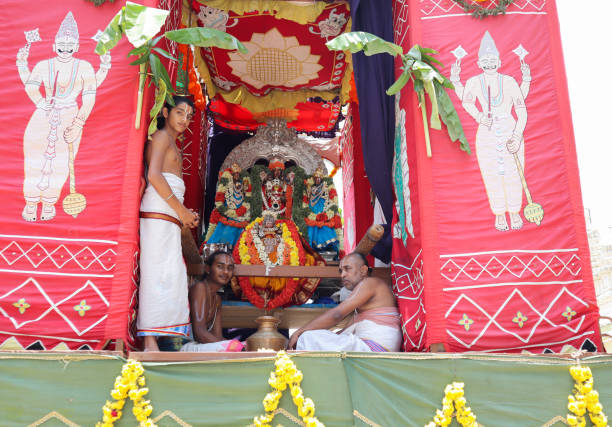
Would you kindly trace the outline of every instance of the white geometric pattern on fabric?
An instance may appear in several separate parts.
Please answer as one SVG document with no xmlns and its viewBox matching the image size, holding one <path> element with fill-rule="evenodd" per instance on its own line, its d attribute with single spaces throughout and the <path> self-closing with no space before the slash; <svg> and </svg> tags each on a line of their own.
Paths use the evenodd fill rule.
<svg viewBox="0 0 612 427">
<path fill-rule="evenodd" d="M 424 323 L 420 333 L 416 342 L 415 343 L 411 337 L 415 334 L 408 333 L 408 329 L 410 326 L 408 321 L 404 321 L 402 325 L 402 332 L 405 339 L 403 344 L 405 349 L 421 349 L 422 343 L 425 335 L 426 329 L 426 324 Z M 427 349 L 422 349 L 424 351 Z"/>
<path fill-rule="evenodd" d="M 460 255 L 453 255 L 454 259 L 445 260 L 445 255 L 440 256 L 442 265 L 440 272 L 443 277 L 452 282 L 456 281 L 458 278 L 476 280 L 486 273 L 492 278 L 498 278 L 502 273 L 507 272 L 518 278 L 525 276 L 532 276 L 539 277 L 548 270 L 557 278 L 566 272 L 575 277 L 581 273 L 581 258 L 573 252 L 578 249 L 572 249 L 571 252 L 560 252 L 563 250 L 541 251 L 534 251 L 536 254 L 530 253 L 522 255 L 515 253 L 506 261 L 501 260 L 502 256 L 499 252 L 480 260 L 468 253 L 461 256 L 469 256 L 469 259 L 459 259 Z M 512 267 L 518 267 L 519 271 L 513 271 Z M 491 271 L 491 267 L 495 267 L 498 271 Z"/>
<path fill-rule="evenodd" d="M 423 260 L 421 256 L 422 250 L 419 251 L 413 260 L 412 265 L 409 266 L 392 262 L 392 272 L 391 276 L 393 285 L 393 291 L 397 297 L 405 297 L 401 294 L 409 288 L 413 295 L 422 293 L 423 275 Z M 398 269 L 407 271 L 398 275 Z"/>
<path fill-rule="evenodd" d="M 461 5 L 452 0 L 421 0 L 421 12 L 424 16 L 432 18 L 441 18 L 467 14 Z M 546 14 L 543 10 L 546 4 L 546 0 L 517 0 L 508 7 L 506 14 L 521 13 L 531 13 Z M 482 5 L 483 8 L 490 9 L 497 7 L 498 2 L 495 0 L 490 0 Z"/>
<path fill-rule="evenodd" d="M 398 263 L 392 263 L 392 275 L 393 290 L 398 300 L 404 300 L 411 301 L 410 306 L 413 310 L 408 318 L 403 318 L 402 327 L 404 340 L 403 344 L 405 350 L 421 349 L 426 329 L 425 313 L 426 312 L 423 300 L 423 267 L 422 250 L 418 251 L 410 266 Z"/>
<path fill-rule="evenodd" d="M 83 270 L 87 270 L 95 263 L 99 264 L 105 271 L 111 271 L 115 266 L 116 251 L 111 248 L 100 248 L 102 252 L 97 254 L 94 250 L 87 246 L 80 247 L 78 251 L 70 250 L 65 244 L 60 244 L 52 248 L 47 249 L 39 242 L 31 243 L 19 242 L 13 240 L 0 250 L 0 258 L 4 259 L 7 265 L 11 266 L 21 259 L 26 259 L 34 268 L 38 268 L 45 260 L 49 259 L 59 269 L 63 268 L 69 262 L 73 261 Z M 37 259 L 33 259 L 36 255 Z"/>
<path fill-rule="evenodd" d="M 0 313 L 11 321 L 16 329 L 18 329 L 25 325 L 39 321 L 46 317 L 49 313 L 54 312 L 58 314 L 70 327 L 74 331 L 76 335 L 81 336 L 106 319 L 108 315 L 104 314 L 84 329 L 78 329 L 70 319 L 63 313 L 59 307 L 63 303 L 68 301 L 88 288 L 92 288 L 103 303 L 108 307 L 109 302 L 91 280 L 87 280 L 84 285 L 77 289 L 69 295 L 59 301 L 54 302 L 45 291 L 38 281 L 31 277 L 22 283 L 6 293 L 0 296 L 0 301 L 7 298 L 14 293 L 31 283 L 32 283 L 49 304 L 49 307 L 41 314 L 37 318 L 21 322 L 11 316 L 0 306 Z"/>
<path fill-rule="evenodd" d="M 393 26 L 394 30 L 394 43 L 402 46 L 404 40 L 408 34 L 409 24 L 408 26 L 409 12 L 409 0 L 397 0 L 393 2 L 393 10 L 394 22 Z"/>
<path fill-rule="evenodd" d="M 492 316 L 473 299 L 462 293 L 454 302 L 445 314 L 446 320 L 450 316 L 457 305 L 464 300 L 468 302 L 489 319 L 487 323 L 477 336 L 468 344 L 457 337 L 447 329 L 446 332 L 465 348 L 470 348 L 477 343 L 492 325 L 496 326 L 500 330 L 514 337 L 524 343 L 528 343 L 541 323 L 545 322 L 554 328 L 558 328 L 562 327 L 575 334 L 579 330 L 585 319 L 585 315 L 580 316 L 580 320 L 574 328 L 564 324 L 558 324 L 547 318 L 547 316 L 552 308 L 564 293 L 585 307 L 590 305 L 578 297 L 564 286 L 551 301 L 545 310 L 541 312 L 535 308 L 533 304 L 523 294 L 519 289 L 514 289 L 499 307 Z M 504 309 L 516 295 L 524 301 L 529 307 L 539 318 L 532 327 L 528 336 L 524 338 L 512 331 L 508 330 L 498 323 L 497 319 Z M 461 313 L 466 310 L 460 309 Z"/>
</svg>

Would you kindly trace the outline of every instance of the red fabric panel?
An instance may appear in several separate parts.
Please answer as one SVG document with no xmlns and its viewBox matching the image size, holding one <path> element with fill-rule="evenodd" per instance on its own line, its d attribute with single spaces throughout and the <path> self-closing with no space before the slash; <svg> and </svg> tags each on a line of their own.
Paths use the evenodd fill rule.
<svg viewBox="0 0 612 427">
<path fill-rule="evenodd" d="M 344 249 L 346 253 L 352 252 L 359 241 L 365 234 L 373 219 L 373 210 L 370 195 L 370 185 L 365 172 L 361 142 L 361 131 L 359 123 L 359 110 L 357 104 L 350 104 L 345 126 L 343 130 L 341 143 L 342 151 L 343 197 L 344 237 Z"/>
<path fill-rule="evenodd" d="M 411 87 L 402 90 L 402 99 L 410 95 L 412 107 L 406 110 L 407 130 L 414 125 L 419 221 L 423 265 L 427 330 L 425 344 L 442 343 L 451 351 L 481 350 L 486 351 L 560 351 L 564 345 L 581 346 L 587 339 L 600 348 L 598 316 L 584 222 L 575 149 L 555 4 L 550 0 L 519 0 L 509 7 L 506 15 L 479 20 L 465 14 L 457 4 L 449 0 L 428 0 L 420 2 L 396 1 L 394 21 L 410 25 L 408 37 L 398 37 L 405 50 L 415 43 L 440 51 L 437 56 L 446 66 L 443 70 L 447 76 L 456 59 L 451 52 L 460 45 L 468 54 L 461 59 L 460 82 L 467 87 L 467 81 L 479 82 L 478 52 L 486 30 L 491 35 L 501 60 L 500 74 L 504 74 L 503 95 L 494 89 L 491 100 L 496 130 L 500 139 L 498 154 L 492 154 L 496 166 L 486 165 L 487 148 L 492 146 L 487 133 L 468 113 L 455 91 L 448 91 L 458 111 L 473 152 L 469 157 L 441 131 L 430 130 L 433 158 L 426 157 L 421 114 Z M 503 125 L 511 123 L 510 134 L 517 119 L 517 110 L 507 100 L 519 103 L 521 96 L 525 99 L 527 121 L 523 136 L 525 181 L 534 202 L 542 205 L 545 214 L 540 225 L 527 221 L 523 210 L 528 203 L 514 163 L 504 160 L 507 138 Z M 501 232 L 495 228 L 494 208 L 499 209 L 498 202 L 488 200 L 500 192 L 493 187 L 487 192 L 482 178 L 491 174 L 504 177 L 507 186 L 503 196 L 513 206 L 512 194 L 522 193 L 520 207 L 521 228 Z M 519 57 L 512 52 L 521 44 L 529 53 L 524 59 L 530 68 L 532 80 L 527 95 L 519 87 L 523 79 Z M 478 110 L 486 113 L 488 91 L 478 83 L 465 91 L 481 98 L 474 103 Z M 394 263 L 413 259 L 410 250 L 394 251 Z M 504 213 L 506 220 L 510 225 L 509 212 Z M 502 206 L 508 212 L 514 208 Z"/>
<path fill-rule="evenodd" d="M 300 132 L 317 131 L 328 131 L 332 129 L 337 121 L 341 106 L 339 103 L 329 102 L 301 102 L 296 104 L 295 108 L 278 112 L 283 116 L 295 117 L 294 119 L 288 118 L 287 126 L 295 129 Z M 210 104 L 210 109 L 213 113 L 216 122 L 224 128 L 246 131 L 253 131 L 262 126 L 266 116 L 252 113 L 247 109 L 238 104 L 233 104 L 224 100 L 221 96 L 217 95 L 212 100 Z"/>
<path fill-rule="evenodd" d="M 201 116 L 206 113 L 196 109 L 196 113 L 188 129 L 183 135 L 179 136 L 179 143 L 183 156 L 183 179 L 185 183 L 186 190 L 184 203 L 187 208 L 193 209 L 201 214 L 203 199 L 203 191 L 201 175 L 202 161 L 202 155 L 203 145 L 207 142 L 202 140 L 201 126 L 202 122 Z"/>
<path fill-rule="evenodd" d="M 332 90 L 340 88 L 346 64 L 343 52 L 330 51 L 324 44 L 345 30 L 350 15 L 347 4 L 333 4 L 326 7 L 315 21 L 302 25 L 292 21 L 275 17 L 268 11 L 254 11 L 239 15 L 233 12 L 227 12 L 200 4 L 197 0 L 192 0 L 192 6 L 199 19 L 199 25 L 213 28 L 224 31 L 236 37 L 247 46 L 249 54 L 243 54 L 216 48 L 203 48 L 202 53 L 216 86 L 224 90 L 233 90 L 240 86 L 244 87 L 250 92 L 259 96 L 267 94 L 273 89 L 288 90 L 297 90 L 307 88 L 318 90 Z M 264 64 L 275 63 L 277 66 L 267 68 Z"/>
<path fill-rule="evenodd" d="M 393 289 L 398 301 L 398 306 L 402 317 L 403 345 L 404 351 L 426 351 L 426 332 L 428 328 L 425 303 L 423 247 L 425 244 L 430 250 L 432 243 L 431 236 L 425 237 L 422 232 L 421 220 L 428 222 L 431 218 L 420 218 L 421 203 L 431 203 L 431 199 L 426 196 L 432 192 L 426 189 L 420 190 L 423 183 L 419 178 L 417 163 L 417 149 L 423 150 L 423 146 L 417 147 L 417 130 L 414 124 L 414 107 L 413 100 L 415 94 L 412 88 L 407 87 L 398 95 L 399 101 L 395 110 L 396 123 L 395 144 L 400 138 L 401 150 L 406 153 L 409 174 L 408 183 L 403 185 L 405 191 L 410 192 L 410 219 L 413 235 L 408 237 L 405 246 L 399 229 L 403 226 L 399 222 L 397 206 L 395 209 L 392 226 L 393 234 L 392 261 L 391 265 Z M 394 8 L 394 42 L 400 44 L 405 40 L 409 29 L 406 17 L 395 3 Z M 398 58 L 396 62 L 396 77 L 401 74 L 401 62 Z M 400 137 L 403 131 L 406 140 Z"/>
<path fill-rule="evenodd" d="M 108 22 L 122 5 L 107 3 L 100 7 L 78 0 L 67 0 L 59 7 L 49 8 L 46 3 L 11 1 L 2 5 L 14 25 L 0 27 L 3 44 L 0 67 L 6 83 L 0 87 L 0 97 L 12 103 L 4 110 L 6 141 L 0 149 L 5 165 L 0 172 L 3 208 L 0 223 L 0 315 L 0 344 L 11 338 L 25 348 L 36 342 L 48 349 L 62 343 L 74 349 L 86 346 L 99 350 L 107 340 L 120 338 L 129 341 L 128 324 L 132 321 L 137 263 L 139 190 L 147 106 L 139 131 L 134 128 L 138 74 L 125 58 L 132 46 L 123 39 L 112 52 L 112 68 L 96 90 L 95 103 L 89 115 L 80 110 L 83 103 L 83 86 L 93 81 L 100 67 L 100 57 L 94 53 L 95 42 L 91 37 Z M 72 124 L 77 111 L 87 117 L 74 162 L 75 192 L 83 195 L 87 201 L 84 210 L 74 216 L 65 211 L 62 202 L 70 192 L 66 142 L 63 135 L 66 127 Z M 49 60 L 58 56 L 53 49 L 55 37 L 68 12 L 72 12 L 78 28 L 79 48 L 73 55 L 80 60 L 78 67 L 63 71 L 59 62 L 53 61 L 58 80 L 49 77 Z M 24 31 L 39 30 L 41 41 L 32 43 L 27 60 L 28 71 L 37 70 L 28 80 L 39 81 L 38 72 L 49 87 L 57 83 L 56 107 L 37 110 L 26 89 L 35 100 L 46 94 L 44 88 L 22 82 L 14 61 L 18 50 L 25 46 Z M 54 203 L 56 217 L 46 220 L 41 220 L 41 203 L 37 205 L 36 221 L 28 222 L 21 216 L 25 204 L 24 193 L 30 198 L 46 197 L 49 205 Z M 52 153 L 53 128 L 57 136 L 50 172 L 50 186 L 46 189 L 40 173 L 44 162 L 43 150 Z M 59 123 L 54 120 L 59 111 Z M 60 197 L 52 191 L 56 187 Z"/>
</svg>

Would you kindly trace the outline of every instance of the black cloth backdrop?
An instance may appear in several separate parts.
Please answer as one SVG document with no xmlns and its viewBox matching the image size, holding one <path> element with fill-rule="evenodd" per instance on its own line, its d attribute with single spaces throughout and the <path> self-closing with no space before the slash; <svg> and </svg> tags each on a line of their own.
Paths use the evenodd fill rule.
<svg viewBox="0 0 612 427">
<path fill-rule="evenodd" d="M 387 222 L 383 238 L 373 249 L 372 254 L 384 262 L 390 262 L 391 256 L 392 240 L 390 231 L 393 212 L 394 197 L 392 183 L 392 168 L 395 120 L 394 97 L 388 96 L 384 91 L 394 83 L 394 58 L 387 54 L 367 56 L 360 52 L 352 56 L 356 88 L 359 100 L 359 109 L 364 163 L 367 175 L 373 190 L 380 203 Z M 392 0 L 363 1 L 357 0 L 349 0 L 352 20 L 352 31 L 365 31 L 378 36 L 393 43 Z"/>
</svg>

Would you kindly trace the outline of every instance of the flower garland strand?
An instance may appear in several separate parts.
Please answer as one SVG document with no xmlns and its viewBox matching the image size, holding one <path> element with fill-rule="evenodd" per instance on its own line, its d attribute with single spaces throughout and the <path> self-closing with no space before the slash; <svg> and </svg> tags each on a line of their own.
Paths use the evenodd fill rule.
<svg viewBox="0 0 612 427">
<path fill-rule="evenodd" d="M 113 390 L 109 393 L 115 401 L 113 402 L 106 401 L 102 409 L 103 413 L 103 417 L 101 422 L 96 423 L 96 427 L 112 427 L 116 421 L 120 419 L 122 415 L 122 410 L 128 397 L 132 400 L 133 404 L 132 411 L 139 423 L 138 427 L 157 427 L 149 417 L 153 410 L 149 400 L 144 400 L 143 396 L 149 392 L 148 388 L 144 387 L 146 383 L 144 375 L 144 369 L 141 363 L 135 360 L 129 359 L 123 366 L 121 372 L 121 376 L 116 377 Z"/>
<path fill-rule="evenodd" d="M 257 224 L 262 222 L 263 218 L 257 218 L 249 224 L 241 235 L 233 251 L 233 256 L 236 263 L 245 264 L 265 265 L 263 261 L 259 256 L 253 236 L 253 227 Z M 304 265 L 306 258 L 304 250 L 298 246 L 296 242 L 299 241 L 299 232 L 291 223 L 285 220 L 277 220 L 281 227 L 284 250 L 282 255 L 283 265 Z M 276 296 L 270 300 L 265 308 L 269 310 L 289 304 L 300 282 L 295 278 L 288 278 L 284 289 Z M 242 290 L 252 304 L 259 308 L 264 308 L 265 302 L 264 298 L 257 293 L 250 281 L 249 277 L 239 277 L 238 281 Z"/>
<path fill-rule="evenodd" d="M 266 414 L 254 418 L 254 425 L 257 427 L 270 427 L 275 415 L 283 391 L 289 386 L 293 401 L 298 410 L 298 413 L 307 427 L 326 427 L 315 416 L 315 406 L 312 399 L 304 397 L 300 384 L 303 378 L 302 372 L 298 370 L 295 364 L 285 352 L 281 350 L 277 353 L 275 363 L 275 370 L 271 372 L 268 381 L 269 385 L 273 388 L 273 391 L 267 394 L 263 400 L 263 404 Z"/>
<path fill-rule="evenodd" d="M 589 367 L 583 367 L 579 365 L 570 367 L 570 373 L 575 382 L 572 394 L 568 396 L 568 408 L 571 413 L 567 415 L 567 423 L 571 426 L 584 427 L 586 423 L 584 415 L 588 411 L 590 419 L 595 427 L 609 427 L 607 416 L 604 414 L 602 405 L 599 401 L 599 395 L 597 391 L 593 389 L 594 380 L 591 371 Z"/>
<path fill-rule="evenodd" d="M 471 408 L 465 406 L 467 402 L 464 396 L 464 383 L 455 382 L 447 385 L 444 391 L 445 395 L 442 401 L 443 406 L 442 410 L 437 409 L 436 414 L 431 422 L 424 427 L 445 427 L 451 424 L 453 416 L 456 416 L 457 422 L 464 427 L 477 427 L 476 416 L 471 410 Z"/>
<path fill-rule="evenodd" d="M 453 0 L 454 2 L 463 7 L 465 11 L 471 13 L 472 16 L 477 18 L 482 19 L 488 16 L 494 16 L 506 13 L 506 8 L 512 4 L 515 0 L 498 0 L 496 7 L 492 8 L 487 8 L 474 3 L 463 0 Z M 475 0 L 478 2 L 483 2 L 483 0 Z"/>
</svg>

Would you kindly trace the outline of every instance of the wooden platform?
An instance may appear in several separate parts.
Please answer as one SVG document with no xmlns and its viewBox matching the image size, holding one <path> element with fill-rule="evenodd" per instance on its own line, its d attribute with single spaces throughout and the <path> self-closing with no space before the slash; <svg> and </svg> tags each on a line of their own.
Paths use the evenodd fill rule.
<svg viewBox="0 0 612 427">
<path fill-rule="evenodd" d="M 274 309 L 271 314 L 280 319 L 279 328 L 288 329 L 296 329 L 304 325 L 314 318 L 322 314 L 334 306 L 331 304 L 316 304 L 314 307 L 302 306 Z M 222 319 L 224 328 L 256 328 L 255 318 L 266 314 L 264 310 L 249 304 L 244 303 L 240 304 L 229 304 L 225 303 L 222 307 Z"/>
</svg>

